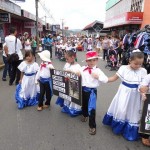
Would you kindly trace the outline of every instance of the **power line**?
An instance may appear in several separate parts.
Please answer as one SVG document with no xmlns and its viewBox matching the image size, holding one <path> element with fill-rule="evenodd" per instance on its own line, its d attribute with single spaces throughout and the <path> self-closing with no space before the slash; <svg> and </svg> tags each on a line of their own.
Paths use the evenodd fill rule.
<svg viewBox="0 0 150 150">
<path fill-rule="evenodd" d="M 45 12 L 48 16 L 50 18 L 51 18 L 54 23 L 56 23 L 56 21 L 50 11 L 45 5 L 45 2 L 41 0 L 39 0 L 39 2 Z"/>
</svg>

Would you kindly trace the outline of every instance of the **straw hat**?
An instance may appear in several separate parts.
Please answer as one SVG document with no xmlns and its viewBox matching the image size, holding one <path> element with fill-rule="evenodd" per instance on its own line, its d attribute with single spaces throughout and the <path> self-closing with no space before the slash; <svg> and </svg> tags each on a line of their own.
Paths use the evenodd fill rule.
<svg viewBox="0 0 150 150">
<path fill-rule="evenodd" d="M 45 50 L 39 53 L 38 54 L 42 60 L 47 62 L 51 62 L 50 57 L 50 52 L 47 50 Z"/>
</svg>

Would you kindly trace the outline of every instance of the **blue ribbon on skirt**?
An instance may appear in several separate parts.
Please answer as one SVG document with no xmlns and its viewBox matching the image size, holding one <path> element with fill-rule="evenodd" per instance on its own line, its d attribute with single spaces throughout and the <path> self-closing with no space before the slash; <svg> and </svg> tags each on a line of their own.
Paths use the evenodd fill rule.
<svg viewBox="0 0 150 150">
<path fill-rule="evenodd" d="M 92 109 L 96 110 L 96 99 L 97 99 L 96 95 L 94 91 L 98 90 L 95 88 L 93 88 L 83 87 L 83 91 L 86 92 L 90 92 L 90 95 L 88 105 L 88 110 L 89 116 Z"/>
</svg>

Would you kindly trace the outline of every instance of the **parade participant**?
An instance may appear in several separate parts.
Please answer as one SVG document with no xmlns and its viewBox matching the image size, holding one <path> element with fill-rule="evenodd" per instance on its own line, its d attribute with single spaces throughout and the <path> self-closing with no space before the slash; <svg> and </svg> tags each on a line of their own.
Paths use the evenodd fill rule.
<svg viewBox="0 0 150 150">
<path fill-rule="evenodd" d="M 37 47 L 36 37 L 32 37 L 31 45 L 32 47 L 32 51 L 34 55 L 35 59 L 37 57 L 35 56 Z"/>
<path fill-rule="evenodd" d="M 39 82 L 40 86 L 40 92 L 38 106 L 37 110 L 40 111 L 44 109 L 42 108 L 49 108 L 52 95 L 53 91 L 52 93 L 52 87 L 50 75 L 50 69 L 54 69 L 54 68 L 50 59 L 50 52 L 47 50 L 45 50 L 37 54 L 39 55 L 41 60 L 42 60 L 42 62 L 40 66 L 40 68 L 36 76 L 36 82 Z M 43 105 L 44 95 L 46 92 L 46 101 L 44 107 Z"/>
<path fill-rule="evenodd" d="M 141 115 L 140 113 L 141 111 L 141 97 L 138 88 L 141 82 L 145 76 L 146 76 L 147 72 L 144 68 L 141 67 L 143 63 L 144 59 L 144 55 L 143 54 L 140 50 L 135 50 L 131 53 L 130 60 L 130 64 L 121 66 L 117 73 L 113 76 L 108 79 L 108 82 L 115 82 L 119 77 L 122 81 L 116 94 L 112 101 L 110 106 L 103 120 L 103 124 L 111 126 L 114 133 L 117 134 L 122 134 L 124 138 L 130 141 L 134 141 L 138 139 L 139 136 L 138 131 L 139 123 Z"/>
<path fill-rule="evenodd" d="M 93 47 L 92 46 L 93 42 L 92 44 L 92 38 L 89 38 L 88 40 L 88 44 L 87 49 L 88 51 L 92 51 Z"/>
<path fill-rule="evenodd" d="M 25 36 L 24 47 L 25 51 L 30 50 L 31 50 L 31 43 L 28 32 L 25 32 L 24 35 Z"/>
<path fill-rule="evenodd" d="M 63 106 L 62 111 L 62 112 L 67 113 L 71 116 L 73 117 L 74 116 L 80 115 L 81 113 L 81 106 L 78 105 L 74 103 L 67 100 L 64 100 L 59 97 L 58 98 L 56 102 L 56 104 L 60 105 L 62 108 Z M 67 51 L 65 54 L 65 57 L 67 62 L 64 67 L 63 70 L 67 72 L 78 73 L 80 70 L 81 66 L 75 61 L 76 55 L 74 51 L 73 50 L 69 50 L 71 51 Z"/>
<path fill-rule="evenodd" d="M 2 81 L 8 81 L 6 80 L 7 72 L 8 72 L 10 78 L 10 72 L 11 72 L 10 68 L 11 69 L 10 65 L 7 61 L 7 57 L 6 53 L 8 52 L 8 46 L 7 48 L 6 43 L 4 43 L 3 46 L 3 61 L 5 65 L 3 72 Z"/>
<path fill-rule="evenodd" d="M 96 39 L 96 50 L 98 54 L 99 54 L 102 48 L 100 37 Z"/>
<path fill-rule="evenodd" d="M 108 80 L 107 76 L 97 67 L 98 61 L 98 53 L 94 51 L 90 51 L 86 53 L 86 61 L 87 65 L 82 67 L 81 69 L 82 83 L 82 116 L 81 120 L 82 122 L 86 122 L 89 116 L 89 134 L 94 135 L 96 134 L 96 106 L 97 92 L 97 88 L 100 84 L 100 82 L 106 83 Z"/>
<path fill-rule="evenodd" d="M 146 93 L 150 93 L 150 74 L 148 74 L 144 79 L 142 83 L 141 84 L 140 91 L 142 94 L 142 99 L 145 100 L 146 100 Z M 143 145 L 150 147 L 150 138 L 149 140 L 150 135 L 142 133 L 140 134 L 142 138 L 142 141 Z"/>
<path fill-rule="evenodd" d="M 107 53 L 110 46 L 110 39 L 109 41 L 108 36 L 105 36 L 103 41 L 102 42 L 103 55 L 103 59 L 104 61 L 107 56 Z"/>
<path fill-rule="evenodd" d="M 32 51 L 26 51 L 25 55 L 25 59 L 18 67 L 18 68 L 21 72 L 20 84 L 17 85 L 16 92 L 16 102 L 18 106 L 19 109 L 21 109 L 27 106 L 33 106 L 37 104 L 38 103 L 37 96 L 37 90 L 35 82 L 35 78 L 36 74 L 39 69 L 38 63 L 34 62 L 34 55 Z"/>
</svg>

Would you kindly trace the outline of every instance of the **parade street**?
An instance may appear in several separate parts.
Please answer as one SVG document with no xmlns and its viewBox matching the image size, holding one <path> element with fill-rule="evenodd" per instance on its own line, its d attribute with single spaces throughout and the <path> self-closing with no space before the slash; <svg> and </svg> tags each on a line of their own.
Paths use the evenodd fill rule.
<svg viewBox="0 0 150 150">
<path fill-rule="evenodd" d="M 119 87 L 120 79 L 116 82 L 107 84 L 102 84 L 98 89 L 97 114 L 96 118 L 97 122 L 97 132 L 95 136 L 89 135 L 88 130 L 88 123 L 82 123 L 79 117 L 72 118 L 67 115 L 62 113 L 60 107 L 56 106 L 55 102 L 57 98 L 56 96 L 53 96 L 50 109 L 47 109 L 40 112 L 37 111 L 37 107 L 27 107 L 22 110 L 18 110 L 17 106 L 15 102 L 15 85 L 11 86 L 8 85 L 8 76 L 6 82 L 0 81 L 0 118 L 0 150 L 146 150 L 150 149 L 142 145 L 141 141 L 135 142 L 131 142 L 127 141 L 121 136 L 117 136 L 113 134 L 110 128 L 102 124 L 102 120 L 110 104 L 112 99 L 117 91 L 118 85 Z M 99 66 L 104 72 L 108 76 L 112 76 L 116 71 L 109 71 L 109 69 L 105 69 L 106 61 L 99 60 Z M 58 60 L 53 57 L 53 61 L 54 67 L 58 69 L 62 69 L 65 63 Z M 85 52 L 78 52 L 78 61 L 81 65 L 85 65 L 82 61 L 85 55 Z M 1 69 L 0 74 L 2 77 L 2 71 Z"/>
</svg>

